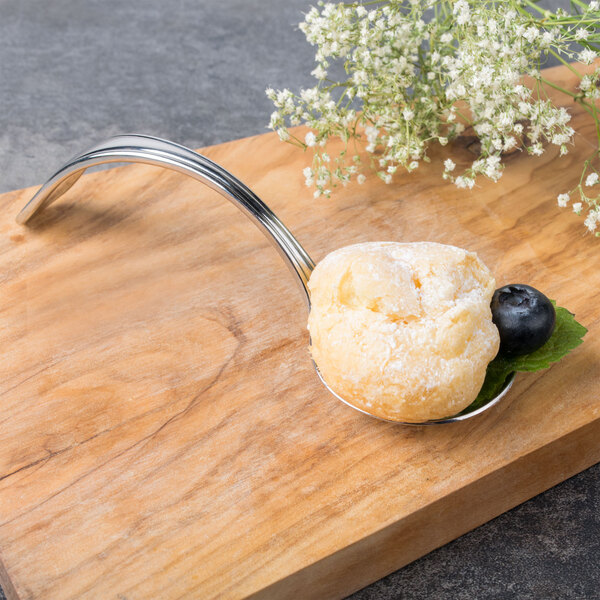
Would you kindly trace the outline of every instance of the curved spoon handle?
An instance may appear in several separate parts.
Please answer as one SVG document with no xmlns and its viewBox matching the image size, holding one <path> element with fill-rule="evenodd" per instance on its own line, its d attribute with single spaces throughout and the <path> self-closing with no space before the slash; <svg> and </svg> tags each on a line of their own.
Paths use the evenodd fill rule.
<svg viewBox="0 0 600 600">
<path fill-rule="evenodd" d="M 73 186 L 88 167 L 113 162 L 137 162 L 160 166 L 188 175 L 205 184 L 229 200 L 251 219 L 275 247 L 299 282 L 305 300 L 310 305 L 307 283 L 315 263 L 292 234 L 269 208 L 243 183 L 222 167 L 205 157 L 179 144 L 149 136 L 132 134 L 115 136 L 72 158 L 47 181 L 15 218 L 19 224 L 25 224 L 32 216 L 57 199 Z"/>
</svg>

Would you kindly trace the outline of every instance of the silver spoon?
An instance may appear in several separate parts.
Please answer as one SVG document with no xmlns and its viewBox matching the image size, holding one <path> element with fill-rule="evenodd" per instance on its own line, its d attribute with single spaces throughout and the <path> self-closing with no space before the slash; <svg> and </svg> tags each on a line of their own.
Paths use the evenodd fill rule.
<svg viewBox="0 0 600 600">
<path fill-rule="evenodd" d="M 129 134 L 116 136 L 94 146 L 84 153 L 78 154 L 57 171 L 37 192 L 16 217 L 18 223 L 25 224 L 37 213 L 60 197 L 72 187 L 88 167 L 115 162 L 143 163 L 165 167 L 197 179 L 229 200 L 251 219 L 277 250 L 295 277 L 307 306 L 310 311 L 310 297 L 307 284 L 315 264 L 297 240 L 272 211 L 245 185 L 222 167 L 205 157 L 179 144 L 146 135 Z M 376 418 L 406 425 L 427 425 L 448 423 L 466 420 L 483 412 L 499 402 L 513 385 L 514 372 L 506 381 L 500 393 L 478 409 L 463 412 L 447 418 L 417 422 L 392 421 L 369 413 L 336 394 L 325 382 L 317 366 L 312 362 L 320 379 L 333 395 L 349 406 L 363 413 Z"/>
</svg>

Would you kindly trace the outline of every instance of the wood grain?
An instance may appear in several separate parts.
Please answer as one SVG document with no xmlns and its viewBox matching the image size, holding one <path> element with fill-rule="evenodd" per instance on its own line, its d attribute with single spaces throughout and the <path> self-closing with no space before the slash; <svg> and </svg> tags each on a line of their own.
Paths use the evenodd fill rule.
<svg viewBox="0 0 600 600">
<path fill-rule="evenodd" d="M 435 428 L 405 428 L 369 419 L 341 404 L 321 386 L 308 358 L 305 307 L 291 275 L 267 241 L 236 209 L 194 180 L 153 167 L 132 166 L 88 175 L 28 228 L 15 225 L 14 217 L 34 188 L 0 195 L 0 342 L 0 580 L 10 599 L 339 598 L 392 571 L 600 460 L 600 415 L 598 359 L 600 351 L 600 307 L 594 298 L 600 283 L 599 242 L 584 232 L 580 218 L 556 207 L 556 194 L 574 185 L 593 138 L 593 125 L 579 108 L 571 107 L 578 136 L 572 153 L 559 161 L 551 150 L 538 159 L 515 152 L 500 183 L 483 182 L 471 192 L 460 191 L 441 180 L 441 156 L 390 186 L 374 181 L 342 190 L 330 200 L 313 200 L 300 172 L 308 157 L 268 134 L 204 149 L 204 153 L 238 175 L 276 211 L 317 261 L 336 247 L 367 240 L 432 240 L 476 250 L 502 283 L 529 282 L 574 311 L 589 331 L 585 344 L 546 372 L 519 377 L 510 395 L 500 405 L 472 421 Z M 464 141 L 453 148 L 455 162 L 465 166 L 471 157 Z M 550 75 L 568 88 L 576 85 L 569 71 L 555 68 Z"/>
</svg>

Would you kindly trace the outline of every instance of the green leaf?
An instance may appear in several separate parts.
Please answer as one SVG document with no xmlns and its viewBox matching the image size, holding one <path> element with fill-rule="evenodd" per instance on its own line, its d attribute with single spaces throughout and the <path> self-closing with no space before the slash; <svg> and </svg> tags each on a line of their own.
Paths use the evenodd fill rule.
<svg viewBox="0 0 600 600">
<path fill-rule="evenodd" d="M 558 361 L 572 350 L 583 342 L 583 337 L 588 330 L 576 321 L 573 314 L 563 307 L 557 307 L 553 300 L 556 310 L 556 322 L 554 330 L 549 340 L 539 349 L 529 354 L 512 358 L 498 356 L 488 365 L 483 385 L 476 399 L 464 412 L 471 412 L 484 405 L 498 394 L 502 389 L 509 375 L 514 371 L 533 372 L 547 368 L 553 363 Z"/>
<path fill-rule="evenodd" d="M 556 362 L 573 349 L 583 342 L 583 337 L 588 330 L 576 321 L 573 314 L 564 308 L 555 306 L 556 310 L 556 324 L 552 335 L 546 344 L 534 352 L 529 354 L 512 359 L 513 370 L 518 371 L 528 371 L 530 372 L 548 368 L 552 362 Z"/>
<path fill-rule="evenodd" d="M 507 378 L 514 370 L 501 358 L 498 357 L 488 364 L 483 385 L 477 397 L 463 412 L 466 413 L 477 409 L 484 405 L 499 394 L 502 389 Z"/>
</svg>

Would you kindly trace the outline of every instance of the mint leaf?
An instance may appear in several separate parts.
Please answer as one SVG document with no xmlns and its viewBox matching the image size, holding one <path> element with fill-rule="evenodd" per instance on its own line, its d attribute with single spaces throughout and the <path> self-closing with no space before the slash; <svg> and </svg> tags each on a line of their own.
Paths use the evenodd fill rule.
<svg viewBox="0 0 600 600">
<path fill-rule="evenodd" d="M 554 303 L 556 312 L 556 321 L 555 328 L 551 337 L 541 348 L 529 354 L 512 359 L 513 370 L 518 371 L 528 371 L 530 372 L 548 368 L 552 362 L 556 362 L 573 349 L 583 342 L 583 337 L 588 330 L 576 321 L 573 314 L 566 309 L 558 306 Z"/>
<path fill-rule="evenodd" d="M 573 349 L 582 343 L 587 329 L 575 320 L 574 315 L 564 308 L 558 307 L 554 302 L 556 313 L 556 321 L 555 328 L 549 340 L 539 349 L 529 354 L 512 358 L 498 356 L 489 363 L 483 385 L 476 399 L 463 412 L 471 412 L 481 407 L 497 395 L 502 389 L 509 375 L 515 371 L 532 372 L 547 368 L 553 363 L 559 360 Z"/>
<path fill-rule="evenodd" d="M 483 385 L 477 397 L 462 413 L 471 412 L 481 407 L 499 394 L 503 387 L 508 377 L 515 369 L 510 366 L 510 362 L 498 357 L 488 364 Z"/>
</svg>

